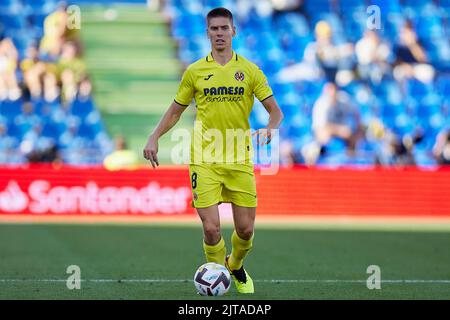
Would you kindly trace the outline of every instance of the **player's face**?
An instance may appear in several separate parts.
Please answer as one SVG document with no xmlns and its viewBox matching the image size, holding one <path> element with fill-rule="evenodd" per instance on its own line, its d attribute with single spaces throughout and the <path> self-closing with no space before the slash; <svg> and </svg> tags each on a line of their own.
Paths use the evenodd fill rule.
<svg viewBox="0 0 450 320">
<path fill-rule="evenodd" d="M 232 24 L 231 20 L 225 17 L 217 17 L 209 19 L 207 34 L 210 40 L 212 48 L 218 51 L 222 51 L 228 48 L 231 48 L 232 40 L 233 37 L 236 33 L 235 28 Z"/>
</svg>

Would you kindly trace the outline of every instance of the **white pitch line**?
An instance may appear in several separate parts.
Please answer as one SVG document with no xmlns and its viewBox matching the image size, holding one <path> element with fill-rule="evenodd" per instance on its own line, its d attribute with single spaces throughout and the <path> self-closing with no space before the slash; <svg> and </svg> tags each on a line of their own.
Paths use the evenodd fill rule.
<svg viewBox="0 0 450 320">
<path fill-rule="evenodd" d="M 81 279 L 80 282 L 105 283 L 171 283 L 169 282 L 180 283 L 193 282 L 193 280 L 187 279 Z M 255 279 L 254 282 L 269 283 L 366 283 L 368 280 L 356 280 L 334 279 L 278 279 Z M 387 279 L 379 281 L 382 283 L 401 284 L 450 284 L 450 280 L 436 280 L 414 279 L 399 279 L 397 280 Z M 29 282 L 67 282 L 67 279 L 0 279 L 0 283 Z"/>
</svg>

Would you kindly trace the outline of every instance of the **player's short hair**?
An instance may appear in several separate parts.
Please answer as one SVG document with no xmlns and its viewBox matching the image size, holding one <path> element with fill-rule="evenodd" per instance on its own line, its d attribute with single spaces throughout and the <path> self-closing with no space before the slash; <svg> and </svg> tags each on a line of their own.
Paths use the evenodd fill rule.
<svg viewBox="0 0 450 320">
<path fill-rule="evenodd" d="M 206 18 L 208 25 L 210 20 L 212 18 L 220 17 L 224 17 L 230 19 L 230 20 L 233 25 L 233 16 L 230 10 L 227 9 L 222 7 L 217 7 L 219 8 L 215 8 L 208 12 Z"/>
</svg>

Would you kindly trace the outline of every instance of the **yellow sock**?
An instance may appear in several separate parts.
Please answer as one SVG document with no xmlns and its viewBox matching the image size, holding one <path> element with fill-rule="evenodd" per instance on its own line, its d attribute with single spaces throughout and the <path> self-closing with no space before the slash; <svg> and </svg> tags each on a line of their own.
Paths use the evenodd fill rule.
<svg viewBox="0 0 450 320">
<path fill-rule="evenodd" d="M 203 241 L 203 246 L 207 262 L 214 262 L 223 265 L 225 264 L 226 251 L 225 242 L 222 237 L 221 238 L 217 244 L 213 245 L 209 245 L 204 242 Z"/>
<path fill-rule="evenodd" d="M 245 240 L 239 237 L 235 230 L 231 236 L 232 247 L 232 251 L 229 259 L 228 264 L 231 270 L 237 270 L 241 268 L 243 264 L 243 261 L 252 247 L 254 235 L 248 240 Z"/>
</svg>

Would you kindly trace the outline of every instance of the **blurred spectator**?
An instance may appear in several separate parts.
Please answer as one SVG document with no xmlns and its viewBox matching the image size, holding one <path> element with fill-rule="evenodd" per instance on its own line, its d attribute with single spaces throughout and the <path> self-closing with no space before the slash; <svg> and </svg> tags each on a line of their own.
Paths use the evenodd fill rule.
<svg viewBox="0 0 450 320">
<path fill-rule="evenodd" d="M 60 135 L 58 143 L 61 148 L 67 150 L 72 150 L 78 152 L 86 147 L 86 143 L 85 139 L 78 134 L 79 126 L 79 121 L 75 118 L 69 118 L 67 121 L 67 126 L 63 133 Z"/>
<path fill-rule="evenodd" d="M 291 167 L 296 163 L 300 163 L 304 162 L 304 159 L 302 158 L 302 154 L 295 148 L 299 146 L 296 146 L 293 140 L 289 139 L 285 139 L 281 140 L 280 145 L 280 161 L 282 165 L 287 167 Z"/>
<path fill-rule="evenodd" d="M 304 145 L 301 150 L 301 155 L 307 165 L 311 165 L 315 164 L 321 155 L 328 153 L 327 149 L 336 142 L 339 146 L 341 140 L 344 149 L 350 157 L 355 154 L 356 143 L 363 137 L 364 130 L 360 121 L 360 116 L 358 108 L 351 100 L 347 93 L 338 89 L 335 83 L 329 82 L 324 85 L 321 95 L 313 105 L 312 116 L 312 128 L 314 136 L 314 140 Z"/>
<path fill-rule="evenodd" d="M 51 57 L 55 57 L 60 54 L 61 47 L 63 43 L 66 30 L 67 22 L 68 18 L 66 8 L 67 10 L 67 5 L 64 3 L 60 3 L 55 11 L 47 16 L 44 21 L 44 34 L 41 40 L 40 45 L 40 50 L 44 55 L 48 55 Z"/>
<path fill-rule="evenodd" d="M 56 147 L 53 139 L 46 137 L 42 136 L 42 126 L 40 123 L 36 123 L 25 133 L 23 138 L 20 144 L 20 150 L 24 156 L 28 159 L 29 162 L 40 162 L 44 161 L 51 162 L 58 159 L 58 155 L 56 151 Z"/>
<path fill-rule="evenodd" d="M 47 67 L 45 63 L 39 60 L 39 52 L 37 46 L 32 45 L 27 48 L 25 57 L 22 61 L 20 65 L 21 70 L 23 74 L 23 78 L 26 89 L 26 94 L 28 98 L 35 99 L 39 99 L 42 94 L 42 88 L 41 77 L 45 72 Z"/>
<path fill-rule="evenodd" d="M 236 0 L 236 9 L 234 12 L 237 21 L 247 21 L 250 15 L 256 13 L 260 17 L 266 17 L 271 15 L 273 11 L 272 4 L 270 0 L 261 0 L 257 1 L 249 0 Z"/>
<path fill-rule="evenodd" d="M 379 152 L 376 157 L 376 162 L 383 165 L 415 165 L 416 163 L 413 153 L 414 143 L 413 138 L 407 135 L 401 137 L 389 131 L 385 136 L 384 141 Z"/>
<path fill-rule="evenodd" d="M 34 44 L 33 44 L 26 48 L 25 56 L 22 60 L 20 64 L 20 67 L 23 73 L 25 73 L 35 66 L 37 64 L 40 62 L 39 55 L 39 48 Z"/>
<path fill-rule="evenodd" d="M 54 114 L 62 109 L 60 101 L 60 89 L 58 85 L 56 75 L 52 72 L 47 71 L 43 76 L 43 99 L 39 101 L 41 106 L 40 109 L 40 115 L 47 120 L 49 120 L 48 118 L 53 116 Z"/>
<path fill-rule="evenodd" d="M 307 63 L 318 64 L 323 71 L 327 80 L 332 82 L 336 81 L 337 74 L 345 59 L 350 58 L 353 53 L 353 45 L 349 43 L 338 45 L 333 42 L 333 35 L 331 26 L 326 21 L 319 21 L 315 27 L 315 35 L 316 41 L 309 44 L 305 49 L 304 58 Z"/>
<path fill-rule="evenodd" d="M 54 143 L 50 143 L 48 147 L 41 150 L 34 150 L 28 154 L 27 158 L 28 162 L 33 163 L 49 163 L 60 164 L 62 161 L 57 147 Z"/>
<path fill-rule="evenodd" d="M 43 97 L 45 101 L 50 103 L 53 102 L 57 101 L 60 96 L 60 91 L 61 91 L 58 85 L 57 78 L 55 74 L 51 72 L 46 72 L 43 77 L 44 97 Z"/>
<path fill-rule="evenodd" d="M 304 13 L 303 7 L 304 1 L 302 0 L 271 0 L 274 10 L 274 14 L 280 13 L 283 12 L 292 12 L 292 11 Z"/>
<path fill-rule="evenodd" d="M 67 105 L 71 103 L 75 98 L 77 94 L 78 89 L 76 80 L 74 72 L 70 69 L 66 69 L 62 72 L 61 77 L 61 99 L 63 103 Z"/>
<path fill-rule="evenodd" d="M 41 121 L 40 117 L 35 114 L 34 105 L 30 102 L 24 102 L 22 105 L 22 112 L 14 118 L 14 122 L 16 126 L 22 134 L 24 134 L 29 131 L 32 127 L 41 123 Z"/>
<path fill-rule="evenodd" d="M 139 163 L 138 157 L 137 157 L 136 153 L 132 151 L 127 149 L 125 138 L 120 135 L 115 138 L 115 149 L 112 153 L 105 157 L 104 162 L 105 169 L 112 170 L 129 169 L 133 169 L 137 167 Z"/>
<path fill-rule="evenodd" d="M 77 41 L 78 35 L 78 30 L 74 28 L 68 28 L 69 17 L 67 11 L 67 4 L 64 2 L 60 2 L 56 10 L 45 18 L 44 23 L 44 34 L 40 44 L 40 50 L 42 54 L 47 56 L 51 60 L 56 59 L 60 52 L 65 41 Z"/>
<path fill-rule="evenodd" d="M 435 70 L 431 65 L 427 63 L 427 56 L 421 44 L 418 42 L 417 35 L 412 26 L 411 22 L 408 21 L 401 29 L 399 37 L 399 43 L 396 44 L 394 50 L 396 58 L 394 65 L 393 75 L 395 79 L 401 83 L 406 79 L 415 78 L 425 83 L 431 82 L 434 78 Z"/>
<path fill-rule="evenodd" d="M 21 91 L 19 87 L 18 82 L 16 75 L 16 71 L 19 60 L 18 59 L 18 52 L 13 42 L 10 38 L 5 38 L 0 41 L 0 100 L 8 99 L 13 100 L 17 100 L 21 95 Z"/>
<path fill-rule="evenodd" d="M 322 94 L 313 106 L 312 115 L 312 127 L 315 137 L 315 141 L 305 146 L 301 152 L 307 164 L 314 164 L 318 157 L 326 151 L 329 143 L 337 138 L 342 140 L 346 145 L 346 150 L 350 155 L 354 154 L 357 141 L 361 138 L 363 132 L 358 109 L 352 102 L 347 93 L 338 90 L 336 84 L 329 82 L 323 87 Z"/>
<path fill-rule="evenodd" d="M 333 42 L 331 26 L 325 21 L 319 21 L 315 27 L 315 41 L 311 42 L 306 46 L 302 62 L 287 67 L 281 70 L 277 75 L 278 80 L 282 82 L 292 82 L 304 80 L 313 81 L 320 79 L 324 77 L 329 81 L 334 82 L 338 80 L 343 85 L 350 82 L 354 78 L 353 74 L 350 70 L 352 66 L 353 45 L 350 43 L 346 43 L 338 45 Z"/>
<path fill-rule="evenodd" d="M 7 133 L 7 126 L 5 122 L 0 121 L 0 163 L 17 163 L 24 162 L 20 158 L 20 154 L 17 152 L 18 140 L 16 137 L 9 136 Z"/>
<path fill-rule="evenodd" d="M 66 42 L 62 47 L 61 54 L 58 60 L 57 69 L 58 67 L 58 73 L 62 79 L 63 76 L 62 73 L 67 70 L 69 70 L 73 72 L 75 82 L 78 83 L 85 74 L 86 70 L 85 62 L 80 58 L 79 53 L 76 46 L 74 42 Z"/>
<path fill-rule="evenodd" d="M 112 149 L 112 144 L 102 125 L 100 115 L 95 109 L 91 99 L 92 85 L 86 74 L 86 67 L 82 58 L 76 19 L 80 17 L 69 10 L 65 2 L 60 2 L 56 10 L 47 16 L 44 21 L 43 38 L 37 43 L 29 44 L 25 52 L 21 49 L 22 61 L 19 60 L 19 53 L 11 39 L 0 37 L 0 112 L 7 111 L 12 120 L 8 129 L 9 118 L 0 116 L 0 120 L 5 119 L 0 130 L 0 162 L 58 162 L 62 160 L 75 164 L 102 162 L 104 155 Z M 15 159 L 5 147 L 15 139 Z M 1 100 L 16 100 L 22 96 L 24 102 L 20 114 L 18 110 L 20 103 Z M 16 31 L 28 33 L 28 25 Z M 9 137 L 8 132 L 17 136 Z M 32 18 L 30 24 L 36 23 Z M 109 149 L 103 148 L 109 145 Z"/>
<path fill-rule="evenodd" d="M 358 63 L 358 71 L 360 78 L 366 81 L 369 81 L 375 84 L 379 84 L 382 81 L 383 77 L 391 72 L 391 68 L 389 64 L 388 59 L 391 54 L 391 51 L 388 45 L 382 41 L 377 33 L 372 30 L 366 30 L 362 38 L 355 44 L 355 52 Z"/>
<path fill-rule="evenodd" d="M 81 101 L 85 101 L 91 99 L 92 89 L 92 84 L 89 78 L 90 77 L 85 76 L 81 81 L 79 85 L 78 93 L 77 95 L 77 99 Z"/>
<path fill-rule="evenodd" d="M 450 163 L 450 129 L 446 128 L 445 128 L 437 135 L 435 145 L 434 143 L 433 150 L 433 154 L 438 163 L 438 164 L 445 165 L 449 165 Z"/>
<path fill-rule="evenodd" d="M 323 87 L 322 94 L 313 106 L 312 125 L 315 137 L 318 143 L 323 146 L 327 144 L 334 136 L 345 140 L 350 150 L 353 150 L 357 141 L 361 136 L 361 126 L 359 112 L 357 106 L 352 103 L 349 96 L 344 91 L 339 91 L 334 83 L 330 82 Z"/>
</svg>

